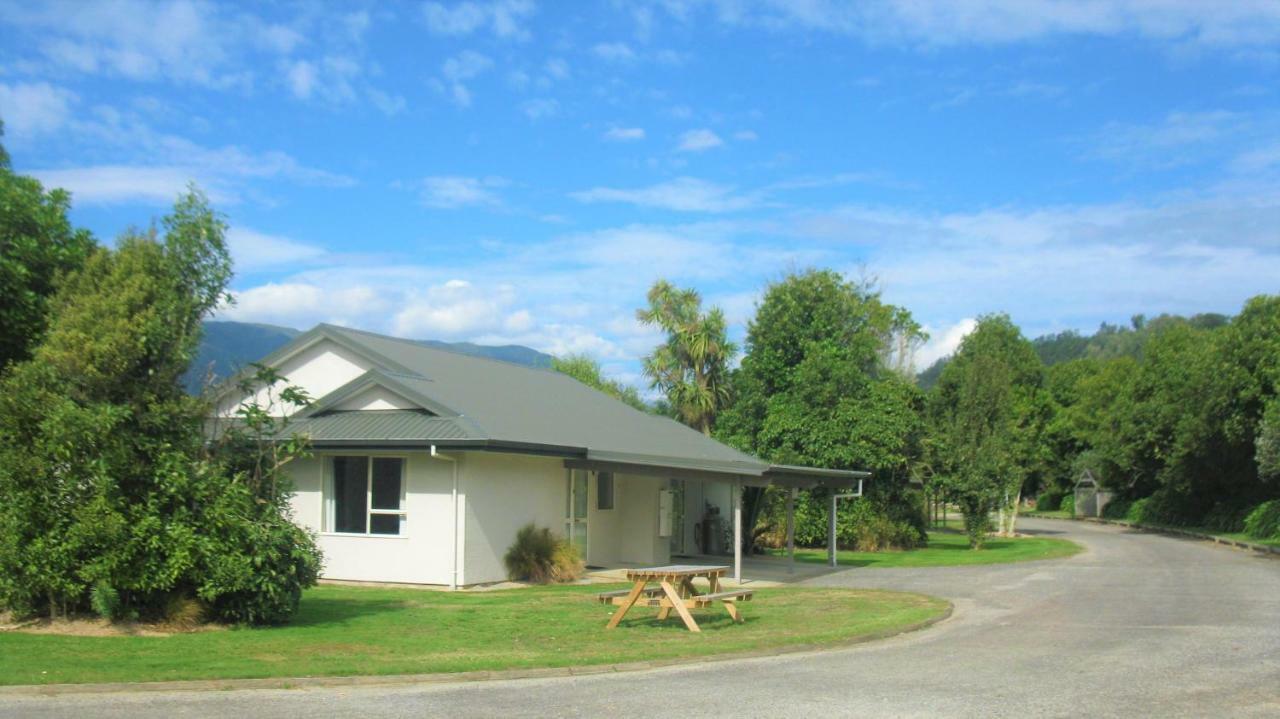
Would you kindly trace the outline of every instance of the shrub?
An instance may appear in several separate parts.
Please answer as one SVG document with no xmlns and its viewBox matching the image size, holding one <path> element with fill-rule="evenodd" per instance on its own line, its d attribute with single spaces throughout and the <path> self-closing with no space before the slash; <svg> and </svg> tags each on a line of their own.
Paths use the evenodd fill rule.
<svg viewBox="0 0 1280 719">
<path fill-rule="evenodd" d="M 1233 533 L 1243 531 L 1246 517 L 1253 507 L 1241 502 L 1217 502 L 1206 515 L 1201 524 L 1212 531 Z"/>
<path fill-rule="evenodd" d="M 90 595 L 90 602 L 92 610 L 101 617 L 110 620 L 120 619 L 122 615 L 122 603 L 119 592 L 107 582 L 99 582 L 93 586 Z"/>
<path fill-rule="evenodd" d="M 552 533 L 550 529 L 537 527 L 531 523 L 518 530 L 515 540 L 504 556 L 504 562 L 510 579 L 528 581 L 539 584 L 573 581 L 581 575 L 584 565 L 577 548 L 567 541 Z"/>
<path fill-rule="evenodd" d="M 1074 494 L 1067 494 L 1062 498 L 1059 509 L 1069 515 L 1074 516 L 1075 510 L 1075 501 Z"/>
<path fill-rule="evenodd" d="M 1040 511 L 1054 511 L 1060 508 L 1063 497 L 1060 493 L 1050 490 L 1046 490 L 1037 497 L 1035 510 Z"/>
<path fill-rule="evenodd" d="M 1128 517 L 1133 501 L 1123 498 L 1114 498 L 1103 507 L 1101 516 L 1110 519 L 1131 519 Z"/>
<path fill-rule="evenodd" d="M 1247 515 L 1243 522 L 1244 533 L 1250 538 L 1262 540 L 1280 540 L 1280 499 L 1260 503 Z"/>
</svg>

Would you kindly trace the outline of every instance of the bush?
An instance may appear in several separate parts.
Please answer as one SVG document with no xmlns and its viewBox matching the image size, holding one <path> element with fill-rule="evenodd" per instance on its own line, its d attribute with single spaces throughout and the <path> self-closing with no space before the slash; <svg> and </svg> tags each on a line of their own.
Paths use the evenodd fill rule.
<svg viewBox="0 0 1280 719">
<path fill-rule="evenodd" d="M 1123 498 L 1114 498 L 1104 506 L 1102 511 L 1101 516 L 1108 519 L 1129 520 L 1129 513 L 1133 503 L 1131 500 Z"/>
<path fill-rule="evenodd" d="M 113 587 L 105 582 L 100 582 L 94 585 L 90 593 L 90 602 L 92 610 L 101 617 L 110 620 L 116 620 L 122 618 L 122 603 L 119 592 Z"/>
<path fill-rule="evenodd" d="M 518 530 L 515 540 L 504 556 L 504 562 L 510 579 L 540 584 L 572 581 L 581 576 L 584 565 L 577 548 L 567 541 L 552 533 L 550 529 L 537 527 L 531 523 Z"/>
<path fill-rule="evenodd" d="M 1075 501 L 1074 494 L 1067 494 L 1062 499 L 1059 508 L 1062 511 L 1070 515 L 1074 516 L 1075 510 Z"/>
<path fill-rule="evenodd" d="M 1280 499 L 1260 503 L 1245 518 L 1243 522 L 1243 532 L 1250 538 L 1262 540 L 1280 540 Z"/>
<path fill-rule="evenodd" d="M 1054 511 L 1060 508 L 1063 497 L 1060 493 L 1050 490 L 1046 490 L 1039 495 L 1036 500 L 1036 511 Z"/>
<path fill-rule="evenodd" d="M 1245 520 L 1253 507 L 1247 504 L 1239 502 L 1217 502 L 1206 515 L 1202 522 L 1203 526 L 1213 531 L 1231 533 L 1243 531 Z"/>
</svg>

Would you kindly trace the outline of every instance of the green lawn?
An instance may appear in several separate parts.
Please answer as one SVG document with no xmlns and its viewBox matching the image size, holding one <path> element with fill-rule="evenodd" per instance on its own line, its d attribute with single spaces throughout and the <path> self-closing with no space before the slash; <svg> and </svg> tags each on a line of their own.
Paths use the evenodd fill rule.
<svg viewBox="0 0 1280 719">
<path fill-rule="evenodd" d="M 960 533 L 944 530 L 930 530 L 928 547 L 906 551 L 859 552 L 842 550 L 837 553 L 840 566 L 889 568 L 898 567 L 931 567 L 990 564 L 1068 557 L 1082 550 L 1080 546 L 1067 540 L 1047 537 L 1031 537 L 1004 539 L 990 537 L 981 550 L 970 550 L 966 536 Z M 826 549 L 796 549 L 796 561 L 825 564 L 827 557 Z M 785 550 L 770 550 L 774 554 L 785 557 Z"/>
<path fill-rule="evenodd" d="M 844 641 L 904 628 L 946 613 L 948 602 L 920 595 L 880 591 L 792 588 L 758 590 L 753 601 L 741 605 L 746 624 L 733 625 L 722 608 L 695 611 L 703 633 L 688 633 L 677 617 L 659 624 L 654 609 L 636 608 L 616 631 L 603 629 L 613 607 L 595 603 L 594 593 L 622 586 L 594 585 L 461 593 L 422 590 L 323 586 L 308 591 L 293 623 L 279 628 L 247 628 L 153 637 L 120 636 L 90 637 L 0 632 L 0 684 L 30 684 L 425 673 L 581 665 L 685 657 L 812 643 Z"/>
</svg>

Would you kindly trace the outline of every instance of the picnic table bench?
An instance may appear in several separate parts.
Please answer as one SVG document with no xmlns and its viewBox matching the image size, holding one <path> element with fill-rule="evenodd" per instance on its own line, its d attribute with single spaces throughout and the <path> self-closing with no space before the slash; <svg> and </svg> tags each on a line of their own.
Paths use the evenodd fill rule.
<svg viewBox="0 0 1280 719">
<path fill-rule="evenodd" d="M 611 629 L 616 627 L 632 607 L 638 604 L 659 609 L 659 620 L 666 620 L 674 608 L 690 631 L 699 633 L 700 629 L 688 610 L 695 608 L 705 608 L 720 602 L 736 624 L 744 621 L 736 605 L 737 601 L 750 601 L 753 595 L 752 590 L 720 590 L 720 578 L 731 569 L 726 566 L 670 565 L 659 567 L 632 569 L 627 571 L 627 579 L 633 582 L 631 589 L 599 593 L 597 597 L 599 602 L 618 606 L 606 627 Z M 698 577 L 705 577 L 709 584 L 709 592 L 699 592 L 692 581 Z M 658 587 L 649 587 L 650 582 L 658 582 Z"/>
</svg>

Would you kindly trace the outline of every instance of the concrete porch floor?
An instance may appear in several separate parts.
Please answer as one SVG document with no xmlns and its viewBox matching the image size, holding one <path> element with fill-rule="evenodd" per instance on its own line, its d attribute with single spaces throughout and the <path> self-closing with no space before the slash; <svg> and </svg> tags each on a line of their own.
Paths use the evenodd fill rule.
<svg viewBox="0 0 1280 719">
<path fill-rule="evenodd" d="M 793 566 L 785 557 L 769 557 L 754 555 L 742 558 L 742 579 L 741 586 L 759 588 L 788 585 L 841 571 L 850 567 L 842 566 L 833 569 L 829 566 L 796 561 Z M 673 556 L 668 564 L 690 564 L 704 566 L 730 566 L 730 572 L 722 582 L 727 586 L 738 586 L 732 579 L 733 556 L 696 555 L 692 556 Z M 585 576 L 594 582 L 626 582 L 626 570 L 648 565 L 628 563 L 620 563 L 606 568 L 588 570 Z"/>
</svg>

